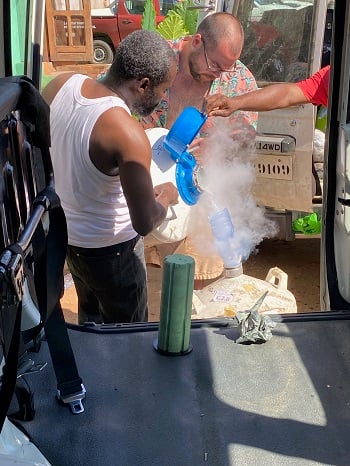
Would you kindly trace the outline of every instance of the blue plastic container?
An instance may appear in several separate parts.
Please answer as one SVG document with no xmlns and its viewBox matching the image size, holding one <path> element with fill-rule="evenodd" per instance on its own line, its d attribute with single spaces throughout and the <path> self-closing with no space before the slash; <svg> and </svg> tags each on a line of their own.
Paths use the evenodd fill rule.
<svg viewBox="0 0 350 466">
<path fill-rule="evenodd" d="M 176 163 L 176 182 L 179 193 L 184 202 L 189 205 L 194 205 L 198 200 L 201 193 L 194 184 L 193 171 L 197 164 L 195 158 L 187 150 L 188 146 L 198 134 L 208 117 L 203 113 L 192 107 L 186 107 L 178 117 L 170 129 L 164 140 L 164 147 L 170 152 L 171 156 Z"/>
<path fill-rule="evenodd" d="M 186 151 L 187 147 L 194 139 L 204 124 L 208 117 L 203 113 L 199 112 L 195 107 L 186 107 L 178 117 L 170 129 L 165 139 L 164 145 L 171 154 L 175 161 L 183 153 Z"/>
</svg>

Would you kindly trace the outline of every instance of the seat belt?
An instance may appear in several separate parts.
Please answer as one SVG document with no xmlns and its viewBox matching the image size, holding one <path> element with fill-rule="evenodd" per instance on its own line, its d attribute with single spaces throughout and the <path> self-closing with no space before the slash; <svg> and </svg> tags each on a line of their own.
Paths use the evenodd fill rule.
<svg viewBox="0 0 350 466">
<path fill-rule="evenodd" d="M 39 251 L 39 257 L 36 261 L 36 249 L 41 249 L 43 231 L 38 229 L 33 238 L 33 247 L 35 271 L 34 279 L 39 310 L 44 324 L 44 329 L 57 381 L 57 397 L 59 401 L 69 406 L 73 414 L 78 414 L 84 411 L 82 401 L 85 397 L 86 391 L 78 372 L 60 302 L 64 288 L 64 281 L 63 272 L 66 254 L 67 236 L 66 219 L 58 196 L 54 190 L 47 187 L 33 204 L 39 203 L 45 206 L 50 205 L 48 212 L 49 227 L 46 236 L 46 247 L 44 251 Z"/>
<path fill-rule="evenodd" d="M 84 411 L 82 401 L 86 395 L 86 391 L 78 372 L 67 329 L 59 299 L 62 295 L 63 287 L 63 270 L 65 258 L 67 233 L 65 217 L 57 195 L 52 189 L 47 188 L 33 205 L 43 203 L 52 207 L 47 213 L 50 222 L 46 238 L 44 251 L 40 245 L 39 258 L 35 260 L 37 255 L 36 246 L 38 238 L 42 239 L 42 230 L 40 222 L 34 233 L 32 242 L 34 257 L 35 274 L 34 274 L 39 311 L 43 318 L 45 333 L 57 381 L 57 397 L 60 402 L 69 406 L 73 414 L 78 414 Z M 21 316 L 24 281 L 23 262 L 23 251 L 19 245 L 15 244 L 5 250 L 0 257 L 1 317 L 2 345 L 4 349 L 5 364 L 2 373 L 0 393 L 0 432 L 5 420 L 16 387 L 19 351 L 21 343 Z"/>
</svg>

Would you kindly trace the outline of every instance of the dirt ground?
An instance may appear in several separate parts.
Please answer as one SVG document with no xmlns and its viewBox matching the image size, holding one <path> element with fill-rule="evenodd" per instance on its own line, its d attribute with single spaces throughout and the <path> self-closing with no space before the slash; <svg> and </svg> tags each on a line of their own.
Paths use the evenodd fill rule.
<svg viewBox="0 0 350 466">
<path fill-rule="evenodd" d="M 288 275 L 288 290 L 295 296 L 298 312 L 320 311 L 320 237 L 297 236 L 296 240 L 289 242 L 277 240 L 267 240 L 260 244 L 257 253 L 251 256 L 243 266 L 243 272 L 248 276 L 264 280 L 270 268 L 277 266 Z M 159 315 L 161 292 L 162 269 L 149 266 L 148 270 L 149 314 L 149 321 L 159 321 Z M 77 309 L 75 289 L 68 277 L 66 284 L 67 288 L 61 302 L 67 322 L 77 323 Z"/>
</svg>

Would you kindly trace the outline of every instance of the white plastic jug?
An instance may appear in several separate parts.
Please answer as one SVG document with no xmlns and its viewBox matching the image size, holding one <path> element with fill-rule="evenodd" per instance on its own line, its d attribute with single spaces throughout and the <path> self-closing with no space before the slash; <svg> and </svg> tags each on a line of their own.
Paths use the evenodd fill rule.
<svg viewBox="0 0 350 466">
<path fill-rule="evenodd" d="M 164 128 L 152 128 L 146 130 L 152 149 L 151 175 L 154 186 L 166 182 L 172 182 L 176 187 L 176 178 L 175 174 L 176 164 L 169 153 L 164 146 L 164 141 L 165 137 L 168 133 L 168 129 Z M 151 234 L 157 241 L 165 243 L 180 241 L 186 237 L 188 225 L 190 208 L 179 196 L 178 204 L 169 207 L 167 213 L 166 218 L 163 223 L 154 230 Z"/>
</svg>

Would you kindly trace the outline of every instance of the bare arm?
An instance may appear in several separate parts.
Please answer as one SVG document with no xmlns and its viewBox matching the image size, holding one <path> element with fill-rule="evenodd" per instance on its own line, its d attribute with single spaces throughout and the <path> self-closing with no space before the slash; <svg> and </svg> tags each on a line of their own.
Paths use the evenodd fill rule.
<svg viewBox="0 0 350 466">
<path fill-rule="evenodd" d="M 257 90 L 235 97 L 227 97 L 221 94 L 212 95 L 207 97 L 206 102 L 206 111 L 209 116 L 228 116 L 237 110 L 252 111 L 267 111 L 302 104 L 308 103 L 303 91 L 294 83 L 282 83 L 280 84 L 273 84 Z"/>
<path fill-rule="evenodd" d="M 177 203 L 178 197 L 178 191 L 172 183 L 165 183 L 158 186 L 154 190 L 150 172 L 150 168 L 152 153 L 149 141 L 141 125 L 132 118 L 123 108 L 113 108 L 104 113 L 97 121 L 91 135 L 90 142 L 90 156 L 95 166 L 106 174 L 113 175 L 119 172 L 121 182 L 128 206 L 133 227 L 140 235 L 144 236 L 149 233 L 164 220 L 168 206 Z"/>
</svg>

